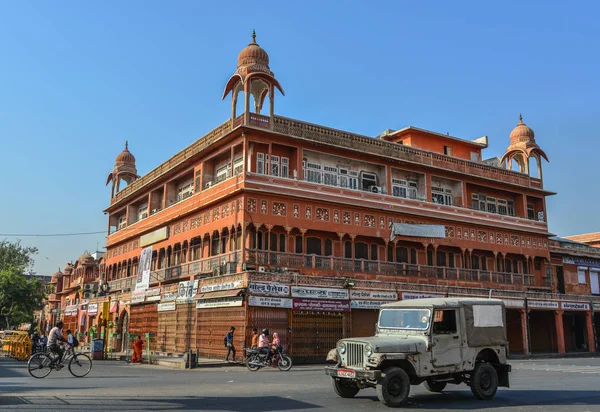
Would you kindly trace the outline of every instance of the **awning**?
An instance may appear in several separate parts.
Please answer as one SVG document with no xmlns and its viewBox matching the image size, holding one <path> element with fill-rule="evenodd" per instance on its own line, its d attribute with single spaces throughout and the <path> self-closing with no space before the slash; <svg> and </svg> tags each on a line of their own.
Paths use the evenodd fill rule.
<svg viewBox="0 0 600 412">
<path fill-rule="evenodd" d="M 213 299 L 239 296 L 243 290 L 244 289 L 232 289 L 234 290 L 217 291 L 213 292 L 201 293 L 198 294 L 193 298 L 198 300 Z"/>
</svg>

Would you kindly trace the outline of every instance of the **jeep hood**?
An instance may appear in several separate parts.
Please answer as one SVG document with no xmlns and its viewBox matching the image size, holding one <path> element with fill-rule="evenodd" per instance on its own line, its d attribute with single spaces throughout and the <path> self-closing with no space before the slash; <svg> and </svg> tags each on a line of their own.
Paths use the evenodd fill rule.
<svg viewBox="0 0 600 412">
<path fill-rule="evenodd" d="M 373 349 L 374 353 L 422 353 L 427 351 L 427 341 L 426 337 L 399 335 L 401 336 L 395 336 L 383 336 L 359 338 L 344 339 L 343 342 L 355 342 L 359 343 L 370 344 Z"/>
</svg>

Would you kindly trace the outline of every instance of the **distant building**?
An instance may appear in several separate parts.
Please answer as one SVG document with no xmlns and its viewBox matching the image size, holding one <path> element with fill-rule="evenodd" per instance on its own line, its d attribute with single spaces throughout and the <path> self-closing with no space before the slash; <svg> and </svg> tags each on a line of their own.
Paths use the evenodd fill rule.
<svg viewBox="0 0 600 412">
<path fill-rule="evenodd" d="M 594 247 L 600 248 L 600 232 L 595 232 L 593 233 L 584 234 L 578 235 L 566 236 L 565 239 L 587 244 Z"/>
</svg>

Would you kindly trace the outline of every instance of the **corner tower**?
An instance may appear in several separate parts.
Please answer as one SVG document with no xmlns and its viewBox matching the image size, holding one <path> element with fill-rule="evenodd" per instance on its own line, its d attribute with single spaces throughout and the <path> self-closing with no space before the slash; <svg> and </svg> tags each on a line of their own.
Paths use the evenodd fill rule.
<svg viewBox="0 0 600 412">
<path fill-rule="evenodd" d="M 533 130 L 524 123 L 521 115 L 519 115 L 519 122 L 510 134 L 510 144 L 502 158 L 501 163 L 507 162 L 507 169 L 512 170 L 512 160 L 516 161 L 521 173 L 530 174 L 529 160 L 532 158 L 536 159 L 536 163 L 538 168 L 538 176 L 542 181 L 542 170 L 541 159 L 543 158 L 548 161 L 547 155 L 538 145 L 535 140 L 535 135 Z"/>
<path fill-rule="evenodd" d="M 256 42 L 256 32 L 253 30 L 251 43 L 240 52 L 238 56 L 238 63 L 236 71 L 229 80 L 226 85 L 222 99 L 225 99 L 232 92 L 232 120 L 235 120 L 237 116 L 236 109 L 239 93 L 242 92 L 244 99 L 244 123 L 250 123 L 250 113 L 254 113 L 260 115 L 267 95 L 270 101 L 269 116 L 271 120 L 270 125 L 274 124 L 272 120 L 274 113 L 274 99 L 275 87 L 284 95 L 285 95 L 283 90 L 269 66 L 269 57 L 266 51 L 259 46 Z M 250 107 L 250 96 L 252 96 L 254 101 L 254 107 Z"/>
<path fill-rule="evenodd" d="M 121 180 L 125 181 L 128 185 L 139 178 L 135 163 L 136 160 L 132 153 L 128 150 L 128 143 L 126 140 L 125 148 L 116 158 L 113 170 L 107 177 L 106 186 L 112 181 L 111 200 L 120 190 L 120 184 Z"/>
</svg>

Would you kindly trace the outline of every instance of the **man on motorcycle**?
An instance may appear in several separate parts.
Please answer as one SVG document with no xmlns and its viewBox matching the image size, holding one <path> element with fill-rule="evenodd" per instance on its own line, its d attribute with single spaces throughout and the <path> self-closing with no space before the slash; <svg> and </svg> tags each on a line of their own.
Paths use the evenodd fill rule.
<svg viewBox="0 0 600 412">
<path fill-rule="evenodd" d="M 258 345 L 260 353 L 265 354 L 266 354 L 265 361 L 267 363 L 270 359 L 270 345 L 271 343 L 269 339 L 269 329 L 263 329 L 259 338 L 259 343 Z"/>
</svg>

